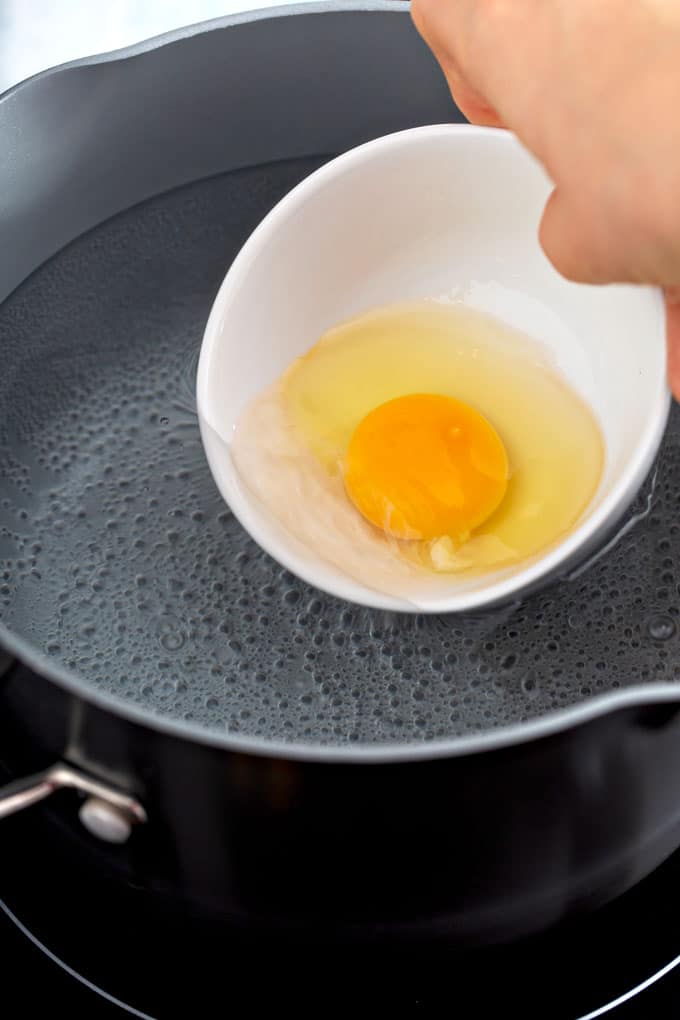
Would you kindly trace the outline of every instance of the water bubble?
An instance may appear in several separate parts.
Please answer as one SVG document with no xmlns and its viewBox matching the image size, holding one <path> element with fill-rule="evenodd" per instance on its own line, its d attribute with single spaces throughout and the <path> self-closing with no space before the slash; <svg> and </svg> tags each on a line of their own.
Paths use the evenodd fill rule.
<svg viewBox="0 0 680 1020">
<path fill-rule="evenodd" d="M 168 651 L 178 651 L 184 646 L 185 640 L 184 636 L 180 631 L 173 633 L 168 633 L 161 635 L 160 640 L 161 645 Z"/>
<path fill-rule="evenodd" d="M 658 641 L 667 641 L 676 635 L 676 625 L 670 617 L 664 616 L 655 616 L 650 619 L 647 624 L 647 630 L 650 637 Z"/>
</svg>

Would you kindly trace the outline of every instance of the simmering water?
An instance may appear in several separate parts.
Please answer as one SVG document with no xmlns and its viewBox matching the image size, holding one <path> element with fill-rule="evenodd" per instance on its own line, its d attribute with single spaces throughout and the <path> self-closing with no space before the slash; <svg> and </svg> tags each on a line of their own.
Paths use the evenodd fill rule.
<svg viewBox="0 0 680 1020">
<path fill-rule="evenodd" d="M 189 186 L 126 212 L 76 241 L 33 275 L 0 307 L 0 343 L 5 369 L 0 375 L 0 619 L 12 632 L 82 678 L 83 684 L 166 717 L 189 720 L 199 727 L 276 739 L 330 744 L 412 742 L 461 735 L 524 720 L 627 684 L 680 680 L 680 520 L 680 412 L 675 407 L 654 486 L 642 490 L 618 544 L 581 573 L 515 607 L 467 618 L 411 616 L 365 611 L 321 595 L 300 583 L 261 552 L 243 532 L 216 492 L 200 443 L 192 396 L 195 361 L 209 308 L 231 258 L 269 206 L 317 163 L 303 161 L 244 171 Z"/>
</svg>

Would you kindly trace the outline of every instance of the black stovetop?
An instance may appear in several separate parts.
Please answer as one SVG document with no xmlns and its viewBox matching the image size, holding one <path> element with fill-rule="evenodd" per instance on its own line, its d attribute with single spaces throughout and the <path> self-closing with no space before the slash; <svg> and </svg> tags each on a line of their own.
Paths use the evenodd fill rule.
<svg viewBox="0 0 680 1020">
<path fill-rule="evenodd" d="M 227 934 L 214 924 L 206 926 L 189 917 L 173 918 L 165 911 L 158 913 L 134 891 L 84 881 L 77 869 L 70 873 L 44 840 L 35 840 L 21 822 L 4 821 L 0 895 L 15 917 L 0 912 L 0 940 L 4 999 L 21 1004 L 21 1016 L 105 1019 L 129 1015 L 67 972 L 62 963 L 133 1008 L 132 1014 L 167 1020 L 209 1017 L 235 1007 L 287 1006 L 305 1014 L 332 1008 L 341 1012 L 397 1009 L 400 1015 L 427 1016 L 494 1017 L 511 1013 L 546 1020 L 602 1015 L 618 1020 L 664 1020 L 680 1016 L 680 964 L 610 1011 L 603 1008 L 665 970 L 680 954 L 680 925 L 677 920 L 680 889 L 680 851 L 644 882 L 613 904 L 559 932 L 515 946 L 472 952 L 464 956 L 441 947 L 401 948 L 395 957 L 377 942 L 360 950 L 294 945 L 287 940 Z M 33 943 L 26 930 L 42 941 L 44 949 Z"/>
</svg>

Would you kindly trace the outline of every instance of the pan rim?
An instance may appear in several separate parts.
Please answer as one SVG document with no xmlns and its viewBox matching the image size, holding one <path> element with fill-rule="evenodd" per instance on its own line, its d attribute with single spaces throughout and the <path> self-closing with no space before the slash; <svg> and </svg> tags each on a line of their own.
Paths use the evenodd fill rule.
<svg viewBox="0 0 680 1020">
<path fill-rule="evenodd" d="M 338 745 L 309 742 L 273 740 L 220 731 L 148 711 L 116 695 L 89 688 L 76 672 L 63 665 L 57 667 L 49 657 L 15 635 L 0 621 L 0 645 L 22 663 L 43 678 L 97 708 L 121 717 L 127 721 L 162 734 L 227 751 L 261 757 L 320 763 L 387 764 L 465 757 L 504 750 L 556 736 L 620 711 L 663 705 L 680 705 L 680 690 L 670 683 L 634 684 L 627 688 L 592 696 L 577 704 L 543 714 L 534 719 L 468 735 L 431 741 L 397 743 L 393 742 Z"/>
<path fill-rule="evenodd" d="M 262 7 L 193 23 L 155 35 L 127 46 L 91 54 L 46 68 L 12 85 L 0 93 L 0 103 L 11 99 L 26 86 L 64 71 L 126 60 L 196 36 L 245 24 L 285 17 L 311 16 L 335 13 L 395 13 L 408 16 L 410 5 L 409 0 L 311 0 L 311 2 L 294 2 L 275 7 Z"/>
</svg>

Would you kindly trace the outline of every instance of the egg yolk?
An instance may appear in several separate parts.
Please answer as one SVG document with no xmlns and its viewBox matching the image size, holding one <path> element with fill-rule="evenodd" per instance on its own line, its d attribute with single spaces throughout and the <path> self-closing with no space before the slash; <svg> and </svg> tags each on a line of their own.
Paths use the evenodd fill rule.
<svg viewBox="0 0 680 1020">
<path fill-rule="evenodd" d="M 361 514 L 376 526 L 397 539 L 428 540 L 448 536 L 462 542 L 496 510 L 505 495 L 508 477 L 508 462 L 504 445 L 492 425 L 473 408 L 453 398 L 434 394 L 413 394 L 393 399 L 377 407 L 364 417 L 351 437 L 345 461 L 345 484 L 348 495 Z"/>
</svg>

